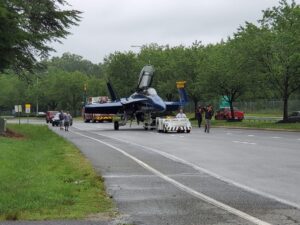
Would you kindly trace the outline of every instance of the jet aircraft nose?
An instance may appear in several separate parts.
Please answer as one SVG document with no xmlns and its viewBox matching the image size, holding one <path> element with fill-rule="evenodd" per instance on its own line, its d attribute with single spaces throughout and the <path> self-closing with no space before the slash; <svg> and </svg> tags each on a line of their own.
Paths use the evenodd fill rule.
<svg viewBox="0 0 300 225">
<path fill-rule="evenodd" d="M 156 111 L 160 112 L 164 112 L 166 109 L 166 105 L 164 101 L 158 96 L 157 95 L 153 102 L 155 106 Z"/>
<path fill-rule="evenodd" d="M 159 112 L 164 112 L 166 109 L 166 104 L 165 106 L 164 102 L 161 102 L 164 104 L 158 105 L 157 106 Z"/>
</svg>

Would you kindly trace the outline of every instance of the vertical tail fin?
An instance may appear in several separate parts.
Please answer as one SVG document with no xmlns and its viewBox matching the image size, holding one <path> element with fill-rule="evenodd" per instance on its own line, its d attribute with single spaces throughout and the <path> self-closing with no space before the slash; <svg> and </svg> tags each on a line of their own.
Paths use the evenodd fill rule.
<svg viewBox="0 0 300 225">
<path fill-rule="evenodd" d="M 185 105 L 188 101 L 187 94 L 185 90 L 185 87 L 186 81 L 179 81 L 175 83 L 177 84 L 176 85 L 179 93 L 180 99 L 180 101 L 181 105 Z"/>
<path fill-rule="evenodd" d="M 110 94 L 111 99 L 112 101 L 116 101 L 117 100 L 117 96 L 109 80 L 107 83 L 108 90 Z"/>
</svg>

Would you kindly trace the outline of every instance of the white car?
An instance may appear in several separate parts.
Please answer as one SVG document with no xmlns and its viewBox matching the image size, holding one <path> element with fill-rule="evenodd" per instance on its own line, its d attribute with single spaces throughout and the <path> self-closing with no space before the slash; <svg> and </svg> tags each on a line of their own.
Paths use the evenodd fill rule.
<svg viewBox="0 0 300 225">
<path fill-rule="evenodd" d="M 60 121 L 59 117 L 60 113 L 56 113 L 53 118 L 52 121 L 52 126 L 59 126 L 60 122 Z M 73 120 L 71 115 L 70 122 L 70 126 L 72 126 Z"/>
</svg>

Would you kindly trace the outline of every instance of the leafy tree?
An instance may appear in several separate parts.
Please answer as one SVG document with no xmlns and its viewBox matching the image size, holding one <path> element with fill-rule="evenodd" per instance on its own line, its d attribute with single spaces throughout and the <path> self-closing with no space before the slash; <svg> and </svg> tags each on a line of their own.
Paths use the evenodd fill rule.
<svg viewBox="0 0 300 225">
<path fill-rule="evenodd" d="M 95 77 L 91 77 L 93 78 L 89 78 L 86 84 L 87 90 L 87 96 L 105 96 L 107 95 L 107 91 L 106 80 L 104 79 L 97 78 Z"/>
<path fill-rule="evenodd" d="M 288 101 L 291 95 L 300 89 L 300 11 L 300 7 L 292 0 L 290 5 L 287 0 L 281 0 L 278 6 L 265 11 L 259 27 L 248 22 L 245 27 L 241 27 L 239 31 L 236 35 L 236 38 L 243 39 L 246 44 L 247 41 L 248 45 L 243 49 L 248 52 L 249 59 L 256 63 L 255 67 L 260 69 L 261 72 L 265 74 L 266 80 L 278 94 L 282 99 L 284 104 L 283 109 L 283 120 L 286 120 L 288 116 Z"/>
<path fill-rule="evenodd" d="M 137 56 L 140 68 L 141 68 L 145 65 L 150 64 L 154 66 L 155 72 L 153 80 L 152 86 L 157 89 L 159 95 L 166 99 L 170 101 L 174 100 L 176 92 L 176 76 L 174 72 L 174 66 L 172 58 L 175 55 L 173 49 L 169 48 L 169 46 L 161 46 L 155 43 L 151 43 L 153 44 L 147 45 L 142 47 L 141 52 Z"/>
<path fill-rule="evenodd" d="M 13 76 L 10 74 L 4 74 L 0 76 L 0 110 L 12 110 L 14 107 L 14 105 L 23 105 L 26 103 L 28 103 L 29 99 L 27 96 L 28 83 L 23 80 L 19 79 L 17 76 Z"/>
<path fill-rule="evenodd" d="M 47 65 L 54 68 L 63 70 L 69 72 L 73 72 L 78 71 L 85 74 L 89 76 L 103 77 L 103 73 L 102 71 L 101 64 L 97 65 L 98 64 L 93 64 L 91 61 L 83 59 L 83 57 L 75 54 L 68 53 L 64 53 L 61 57 L 53 57 L 51 60 L 47 61 Z"/>
<path fill-rule="evenodd" d="M 63 109 L 71 110 L 72 111 L 74 116 L 76 116 L 78 110 L 79 112 L 82 107 L 83 95 L 83 89 L 84 83 L 86 83 L 88 77 L 86 75 L 79 72 L 75 72 L 71 73 L 67 73 L 63 78 L 63 88 L 59 89 L 58 92 L 60 93 L 61 97 L 60 102 Z"/>
<path fill-rule="evenodd" d="M 136 55 L 131 52 L 126 53 L 116 52 L 114 54 L 110 54 L 104 61 L 104 68 L 107 79 L 111 81 L 114 88 L 117 93 L 118 97 L 129 96 L 136 89 L 138 76 L 140 69 L 138 66 Z"/>
<path fill-rule="evenodd" d="M 250 73 L 245 69 L 247 66 L 247 58 L 245 58 L 245 55 L 241 54 L 240 47 L 238 44 L 231 40 L 226 43 L 221 43 L 214 46 L 210 49 L 207 59 L 209 76 L 206 77 L 207 91 L 214 93 L 220 96 L 224 96 L 224 100 L 228 102 L 230 106 L 231 112 L 231 117 L 234 121 L 234 115 L 233 104 L 240 96 L 244 94 L 249 87 L 249 85 L 251 78 Z"/>
<path fill-rule="evenodd" d="M 68 4 L 65 0 L 29 0 L 25 1 L 21 0 L 0 0 L 0 70 L 1 71 L 11 68 L 18 73 L 25 71 L 29 71 L 32 72 L 34 67 L 38 65 L 37 60 L 48 56 L 49 52 L 54 50 L 49 46 L 49 42 L 58 41 L 62 38 L 64 38 L 70 33 L 66 30 L 72 25 L 77 25 L 77 23 L 80 19 L 80 12 L 76 10 L 63 10 L 59 8 Z"/>
<path fill-rule="evenodd" d="M 187 86 L 186 88 L 189 98 L 193 101 L 195 110 L 197 107 L 197 105 L 200 100 L 203 100 L 203 84 L 202 86 L 200 82 L 197 82 L 199 75 L 198 65 L 205 60 L 204 57 L 203 53 L 204 47 L 201 43 L 202 42 L 200 42 L 195 41 L 191 47 L 181 49 L 182 53 L 177 55 L 176 66 L 177 67 L 175 71 L 176 71 L 177 75 L 176 76 L 178 80 L 183 80 L 187 81 Z"/>
<path fill-rule="evenodd" d="M 53 70 L 54 71 L 49 71 L 48 75 L 39 83 L 41 89 L 44 90 L 44 94 L 43 99 L 47 103 L 49 111 L 55 109 L 62 110 L 60 109 L 72 111 L 72 112 L 75 117 L 77 113 L 81 108 L 82 106 L 84 90 L 83 91 L 84 84 L 86 84 L 88 79 L 87 75 L 83 74 L 79 72 L 74 72 L 70 73 L 65 71 Z"/>
</svg>

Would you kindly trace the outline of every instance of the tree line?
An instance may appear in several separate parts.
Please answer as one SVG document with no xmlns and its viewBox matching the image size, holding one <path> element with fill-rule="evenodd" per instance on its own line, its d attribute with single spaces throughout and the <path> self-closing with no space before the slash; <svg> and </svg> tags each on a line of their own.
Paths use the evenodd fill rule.
<svg viewBox="0 0 300 225">
<path fill-rule="evenodd" d="M 293 1 L 281 0 L 278 6 L 263 11 L 262 17 L 257 24 L 247 22 L 236 31 L 231 37 L 218 43 L 205 45 L 200 41 L 196 41 L 189 46 L 162 46 L 154 43 L 141 46 L 139 53 L 127 52 L 115 52 L 104 58 L 103 63 L 95 64 L 77 55 L 66 53 L 59 57 L 55 57 L 41 61 L 40 64 L 47 67 L 32 67 L 34 72 L 27 71 L 27 75 L 11 76 L 19 72 L 10 68 L 0 75 L 0 110 L 11 108 L 14 104 L 34 103 L 38 102 L 41 110 L 54 109 L 62 109 L 76 111 L 80 110 L 85 96 L 107 95 L 106 82 L 110 80 L 119 97 L 129 96 L 135 90 L 139 72 L 144 65 L 151 64 L 156 68 L 153 84 L 160 96 L 167 100 L 175 100 L 178 96 L 175 84 L 178 80 L 187 80 L 187 92 L 195 107 L 200 103 L 208 103 L 212 100 L 224 96 L 232 109 L 234 102 L 259 99 L 280 99 L 284 102 L 282 112 L 284 120 L 288 115 L 288 103 L 290 98 L 300 94 L 300 6 Z"/>
</svg>

